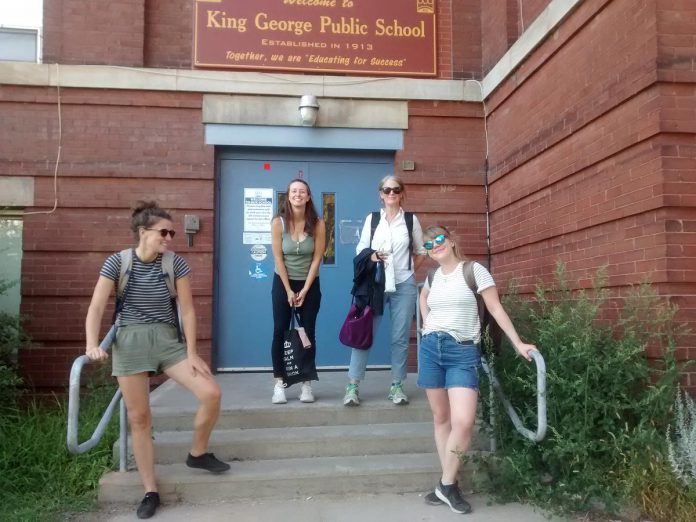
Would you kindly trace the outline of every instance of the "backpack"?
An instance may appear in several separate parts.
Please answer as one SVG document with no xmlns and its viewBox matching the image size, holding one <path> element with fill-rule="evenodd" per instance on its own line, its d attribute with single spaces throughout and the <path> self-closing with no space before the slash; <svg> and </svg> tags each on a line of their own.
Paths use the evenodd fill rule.
<svg viewBox="0 0 696 522">
<path fill-rule="evenodd" d="M 490 313 L 486 307 L 483 298 L 478 292 L 478 288 L 475 278 L 473 269 L 474 265 L 474 261 L 465 261 L 462 266 L 463 275 L 466 283 L 476 298 L 478 311 L 478 315 L 481 326 L 481 336 L 482 340 L 488 347 L 493 354 L 499 355 L 502 341 L 502 331 L 496 320 Z M 435 272 L 435 270 L 430 270 L 427 276 L 429 287 L 431 287 Z"/>
<path fill-rule="evenodd" d="M 116 304 L 112 320 L 115 325 L 119 315 L 123 308 L 126 299 L 133 260 L 133 249 L 126 249 L 119 252 L 121 262 L 119 278 L 116 287 Z M 169 291 L 172 306 L 175 311 L 175 324 L 179 341 L 183 343 L 183 335 L 180 323 L 180 311 L 178 305 L 174 269 L 174 252 L 167 250 L 162 255 L 161 265 L 163 278 Z"/>
<path fill-rule="evenodd" d="M 407 228 L 409 240 L 409 252 L 408 269 L 411 270 L 411 261 L 413 250 L 413 230 L 414 216 L 413 212 L 404 212 L 404 217 Z M 371 245 L 376 229 L 381 219 L 381 211 L 371 212 L 371 222 L 370 245 Z"/>
</svg>

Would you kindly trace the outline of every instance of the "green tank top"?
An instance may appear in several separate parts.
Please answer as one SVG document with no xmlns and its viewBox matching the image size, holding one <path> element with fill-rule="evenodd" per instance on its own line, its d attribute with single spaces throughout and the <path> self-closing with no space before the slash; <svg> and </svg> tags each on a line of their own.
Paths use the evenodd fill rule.
<svg viewBox="0 0 696 522">
<path fill-rule="evenodd" d="M 285 265 L 289 279 L 296 280 L 306 280 L 314 253 L 314 237 L 308 236 L 303 240 L 299 242 L 293 239 L 289 233 L 284 232 L 282 238 L 282 248 Z"/>
</svg>

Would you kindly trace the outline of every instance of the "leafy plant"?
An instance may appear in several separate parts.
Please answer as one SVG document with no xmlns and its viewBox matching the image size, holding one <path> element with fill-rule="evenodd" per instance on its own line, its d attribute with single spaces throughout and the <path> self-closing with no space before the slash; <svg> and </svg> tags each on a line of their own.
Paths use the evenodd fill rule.
<svg viewBox="0 0 696 522">
<path fill-rule="evenodd" d="M 696 402 L 685 392 L 677 392 L 675 403 L 676 416 L 674 425 L 668 426 L 666 439 L 668 460 L 676 476 L 687 486 L 696 485 Z"/>
<path fill-rule="evenodd" d="M 499 451 L 486 462 L 491 482 L 491 491 L 502 499 L 530 501 L 549 509 L 578 512 L 599 504 L 612 511 L 627 498 L 626 475 L 633 466 L 645 469 L 653 455 L 664 452 L 663 434 L 672 417 L 672 399 L 680 371 L 674 356 L 676 334 L 673 320 L 676 308 L 660 300 L 648 284 L 637 285 L 627 296 L 614 322 L 607 320 L 606 313 L 615 309 L 606 286 L 606 270 L 600 270 L 594 278 L 591 291 L 571 291 L 563 264 L 558 264 L 554 286 L 537 286 L 534 302 L 522 299 L 513 292 L 505 301 L 505 306 L 522 337 L 538 346 L 546 361 L 548 431 L 545 440 L 536 444 L 520 436 L 501 414 L 495 428 Z M 496 370 L 508 396 L 527 426 L 536 426 L 536 389 L 535 368 L 515 356 L 512 349 L 506 349 L 496 360 Z M 662 352 L 660 369 L 648 363 L 644 351 L 649 344 Z"/>
<path fill-rule="evenodd" d="M 21 317 L 4 312 L 0 312 L 0 415 L 9 410 L 10 411 L 14 408 L 21 393 L 20 387 L 22 382 L 16 371 L 17 354 L 19 347 L 27 343 L 28 339 L 22 328 Z M 15 284 L 0 278 L 0 296 Z"/>
</svg>

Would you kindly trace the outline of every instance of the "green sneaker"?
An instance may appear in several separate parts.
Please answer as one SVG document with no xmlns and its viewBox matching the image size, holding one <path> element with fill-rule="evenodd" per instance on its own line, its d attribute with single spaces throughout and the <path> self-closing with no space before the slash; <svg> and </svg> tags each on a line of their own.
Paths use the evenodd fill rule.
<svg viewBox="0 0 696 522">
<path fill-rule="evenodd" d="M 346 392 L 343 401 L 344 406 L 357 406 L 360 404 L 359 395 L 358 384 L 349 383 L 346 387 Z"/>
<path fill-rule="evenodd" d="M 409 403 L 408 398 L 403 391 L 402 384 L 401 382 L 392 383 L 389 394 L 387 398 L 397 405 L 405 405 Z"/>
</svg>

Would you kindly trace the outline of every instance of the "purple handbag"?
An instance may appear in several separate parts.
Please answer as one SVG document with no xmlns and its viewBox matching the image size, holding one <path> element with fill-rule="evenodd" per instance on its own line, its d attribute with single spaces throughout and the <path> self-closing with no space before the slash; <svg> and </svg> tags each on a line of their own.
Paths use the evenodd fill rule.
<svg viewBox="0 0 696 522">
<path fill-rule="evenodd" d="M 369 349 L 373 341 L 373 313 L 372 308 L 368 305 L 361 310 L 352 302 L 348 313 L 339 333 L 339 339 L 341 343 L 352 348 L 363 349 Z"/>
</svg>

